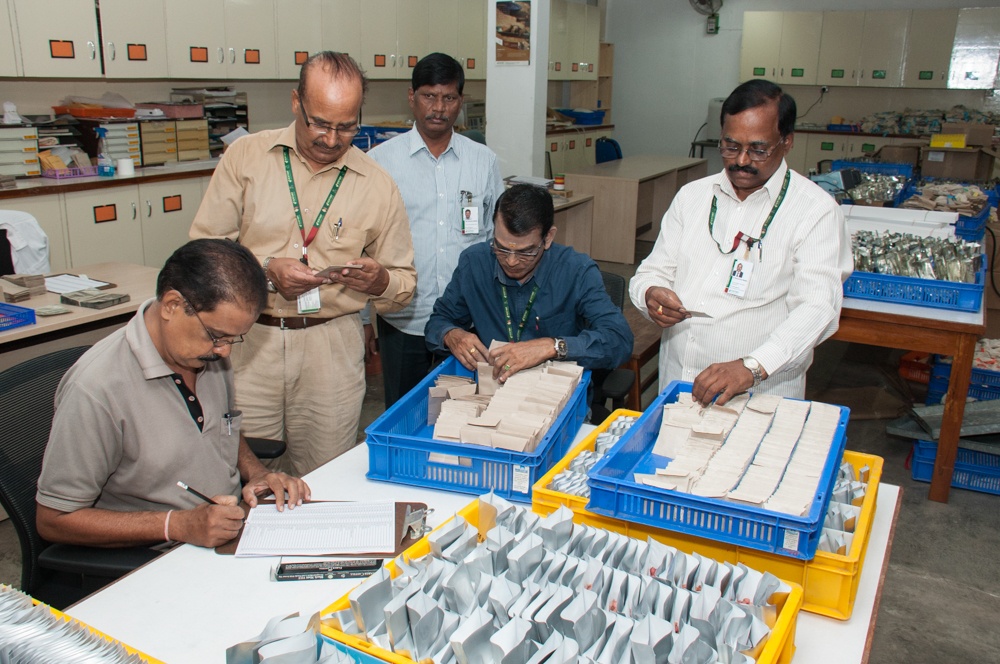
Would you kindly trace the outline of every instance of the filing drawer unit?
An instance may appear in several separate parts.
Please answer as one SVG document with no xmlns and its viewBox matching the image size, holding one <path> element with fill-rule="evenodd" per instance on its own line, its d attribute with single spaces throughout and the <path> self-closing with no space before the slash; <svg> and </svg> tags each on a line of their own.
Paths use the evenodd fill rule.
<svg viewBox="0 0 1000 664">
<path fill-rule="evenodd" d="M 23 176 L 40 176 L 40 169 L 38 155 L 37 128 L 32 127 L 0 127 L 0 175 Z"/>
<path fill-rule="evenodd" d="M 204 118 L 198 119 L 176 120 L 177 161 L 190 161 L 210 158 L 209 143 L 208 120 Z"/>
<path fill-rule="evenodd" d="M 106 140 L 107 149 L 109 158 L 113 161 L 124 158 L 131 158 L 137 167 L 142 165 L 140 132 L 138 122 L 133 120 L 121 122 L 80 119 L 81 142 L 86 152 L 95 160 L 98 155 L 98 142 L 97 129 L 102 128 L 107 131 Z"/>
<path fill-rule="evenodd" d="M 162 164 L 177 161 L 177 138 L 175 120 L 140 122 L 140 131 L 142 160 L 143 164 L 148 165 Z"/>
</svg>

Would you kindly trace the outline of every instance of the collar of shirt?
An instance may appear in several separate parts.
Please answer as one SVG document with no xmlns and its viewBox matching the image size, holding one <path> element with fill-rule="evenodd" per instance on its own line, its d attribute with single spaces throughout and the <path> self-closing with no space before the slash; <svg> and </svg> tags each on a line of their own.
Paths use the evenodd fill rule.
<svg viewBox="0 0 1000 664">
<path fill-rule="evenodd" d="M 408 156 L 412 156 L 421 150 L 426 150 L 430 156 L 430 151 L 415 125 L 407 134 L 409 141 L 408 150 L 409 148 Z M 451 136 L 448 146 L 437 159 L 442 158 L 450 152 L 454 153 L 456 157 L 461 157 L 461 152 L 459 146 L 459 142 L 455 138 L 457 134 L 452 130 Z"/>
<path fill-rule="evenodd" d="M 761 191 L 766 191 L 769 198 L 772 201 L 776 200 L 782 186 L 785 174 L 788 169 L 786 163 L 783 159 L 779 167 L 760 190 L 750 195 L 755 196 Z M 733 201 L 740 202 L 725 170 L 721 173 L 721 180 L 714 185 L 714 192 L 717 196 L 721 193 L 732 199 Z"/>
<path fill-rule="evenodd" d="M 153 343 L 144 319 L 144 315 L 148 308 L 155 302 L 155 298 L 151 298 L 142 304 L 136 314 L 126 327 L 125 333 L 126 339 L 142 371 L 144 378 L 148 380 L 170 376 L 174 373 L 166 364 Z"/>
<path fill-rule="evenodd" d="M 340 160 L 324 167 L 319 173 L 325 172 L 332 169 L 338 169 L 345 165 L 350 170 L 362 176 L 368 175 L 371 170 L 371 163 L 362 158 L 364 153 L 357 148 L 352 146 Z M 300 163 L 307 165 L 305 161 L 297 151 L 295 135 L 295 122 L 279 132 L 267 150 L 275 151 L 279 148 L 288 147 Z"/>
</svg>

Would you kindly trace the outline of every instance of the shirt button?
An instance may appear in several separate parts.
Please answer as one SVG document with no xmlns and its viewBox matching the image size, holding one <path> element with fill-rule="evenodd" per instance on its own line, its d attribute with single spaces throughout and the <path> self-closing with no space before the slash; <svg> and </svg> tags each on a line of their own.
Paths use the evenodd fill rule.
<svg viewBox="0 0 1000 664">
<path fill-rule="evenodd" d="M 299 248 L 299 245 L 297 244 L 293 244 L 293 248 Z"/>
<path fill-rule="evenodd" d="M 444 197 L 444 193 L 439 193 L 439 197 L 443 197 L 442 198 Z"/>
<path fill-rule="evenodd" d="M 188 399 L 190 402 L 194 402 L 195 401 L 195 397 L 193 396 L 189 396 Z"/>
<path fill-rule="evenodd" d="M 179 385 L 183 382 L 179 379 L 175 379 L 175 383 Z"/>
<path fill-rule="evenodd" d="M 439 220 L 439 225 L 443 225 L 444 223 L 444 221 L 443 220 Z"/>
<path fill-rule="evenodd" d="M 202 417 L 198 417 L 197 420 L 200 424 L 201 423 L 204 421 L 204 418 Z"/>
</svg>

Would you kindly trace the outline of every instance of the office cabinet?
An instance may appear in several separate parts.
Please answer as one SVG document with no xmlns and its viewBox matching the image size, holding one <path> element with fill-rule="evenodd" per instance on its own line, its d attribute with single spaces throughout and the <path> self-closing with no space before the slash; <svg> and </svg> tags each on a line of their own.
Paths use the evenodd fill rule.
<svg viewBox="0 0 1000 664">
<path fill-rule="evenodd" d="M 958 89 L 992 89 L 995 84 L 998 61 L 1000 57 L 1000 40 L 997 36 L 1000 32 L 1000 8 L 960 8 L 956 29 L 948 81 L 948 87 Z"/>
<path fill-rule="evenodd" d="M 98 36 L 97 15 L 94 0 L 61 0 L 43 3 L 32 0 L 13 0 L 13 4 L 20 41 L 23 76 L 31 77 L 85 78 L 102 76 L 101 64 L 98 54 Z"/>
<path fill-rule="evenodd" d="M 64 193 L 67 228 L 71 267 L 113 261 L 144 264 L 142 230 L 137 186 L 111 187 L 87 191 Z"/>
<path fill-rule="evenodd" d="M 740 80 L 744 81 L 756 78 L 763 78 L 772 80 L 776 77 L 780 50 L 782 23 L 782 12 L 774 11 L 746 11 L 744 16 L 741 51 Z"/>
<path fill-rule="evenodd" d="M 795 169 L 804 174 L 811 168 L 817 168 L 818 162 L 826 160 L 853 159 L 869 156 L 882 147 L 891 143 L 892 138 L 877 136 L 861 136 L 846 134 L 807 134 L 801 133 L 796 135 L 796 147 L 792 150 L 793 155 L 797 150 L 803 150 L 804 154 L 794 156 Z M 789 160 L 790 167 L 793 162 Z"/>
<path fill-rule="evenodd" d="M 279 6 L 275 7 L 276 56 L 279 79 L 298 79 L 301 66 L 309 56 L 323 50 L 323 11 L 320 0 L 282 0 Z"/>
<path fill-rule="evenodd" d="M 589 131 L 582 128 L 572 133 L 550 134 L 546 136 L 546 147 L 551 168 L 551 175 L 575 172 L 581 169 L 595 164 L 596 140 L 602 137 L 610 137 L 612 130 L 606 129 Z"/>
<path fill-rule="evenodd" d="M 755 78 L 765 78 L 779 83 L 802 84 L 815 84 L 818 58 L 817 45 L 820 41 L 823 19 L 823 12 L 785 12 L 767 11 L 763 12 L 745 12 L 741 55 L 740 80 L 744 81 Z"/>
<path fill-rule="evenodd" d="M 164 0 L 100 0 L 100 20 L 103 49 L 104 72 L 107 78 L 163 78 L 167 76 L 166 47 L 166 34 L 164 28 Z M 143 20 L 136 20 L 140 15 Z"/>
<path fill-rule="evenodd" d="M 430 3 L 428 17 L 429 25 L 432 29 L 426 49 L 428 53 L 433 52 L 440 52 L 454 56 L 464 67 L 466 80 L 484 80 L 486 76 L 486 4 L 477 0 L 434 0 Z"/>
<path fill-rule="evenodd" d="M 903 55 L 911 10 L 899 10 L 881 11 L 866 11 L 865 16 L 859 67 L 859 85 L 869 87 L 900 87 L 902 80 Z"/>
<path fill-rule="evenodd" d="M 865 12 L 861 11 L 837 12 L 824 12 L 821 34 L 816 83 L 820 85 L 853 86 L 857 85 L 858 77 L 859 54 L 861 50 L 865 17 Z"/>
<path fill-rule="evenodd" d="M 9 0 L 0 0 L 0 77 L 13 77 L 21 75 L 19 64 L 19 52 L 17 48 L 18 40 L 14 31 L 14 23 L 11 19 L 11 9 Z"/>
<path fill-rule="evenodd" d="M 567 0 L 552 0 L 550 6 L 549 60 L 548 75 L 548 80 L 568 80 L 570 71 L 569 62 L 569 36 L 567 18 Z"/>
<path fill-rule="evenodd" d="M 227 79 L 273 79 L 278 75 L 275 54 L 274 0 L 225 0 L 224 5 L 227 66 Z"/>
<path fill-rule="evenodd" d="M 598 7 L 579 3 L 571 2 L 567 4 L 567 16 L 568 40 L 569 80 L 596 80 L 599 54 L 600 26 L 600 16 Z"/>
<path fill-rule="evenodd" d="M 170 0 L 165 5 L 168 75 L 172 78 L 266 79 L 276 77 L 274 14 L 274 0 Z"/>
<path fill-rule="evenodd" d="M 202 197 L 202 189 L 200 181 L 196 179 L 146 183 L 140 183 L 138 187 L 138 195 L 140 206 L 143 263 L 151 267 L 161 268 L 168 257 L 178 248 L 188 241 L 189 231 Z"/>
<path fill-rule="evenodd" d="M 361 64 L 363 69 L 368 69 L 362 61 L 361 34 L 359 23 L 363 4 L 362 0 L 323 0 L 322 7 L 323 42 L 323 50 L 348 53 Z"/>
<path fill-rule="evenodd" d="M 955 9 L 912 10 L 906 37 L 903 68 L 902 87 L 917 88 L 946 88 L 948 83 L 948 75 L 959 12 Z"/>
<path fill-rule="evenodd" d="M 61 197 L 57 194 L 0 200 L 0 209 L 21 211 L 30 214 L 35 217 L 42 229 L 48 237 L 50 269 L 54 272 L 67 270 L 70 266 L 67 256 L 66 237 L 64 230 L 62 204 Z"/>
<path fill-rule="evenodd" d="M 370 79 L 409 79 L 413 68 L 420 59 L 427 54 L 429 5 L 429 0 L 365 0 L 360 9 L 361 41 L 361 65 Z"/>
</svg>

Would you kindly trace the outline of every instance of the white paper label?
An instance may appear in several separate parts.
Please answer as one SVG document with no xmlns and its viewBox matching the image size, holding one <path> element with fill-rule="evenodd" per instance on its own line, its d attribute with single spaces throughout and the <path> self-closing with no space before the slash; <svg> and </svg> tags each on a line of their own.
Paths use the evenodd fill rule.
<svg viewBox="0 0 1000 664">
<path fill-rule="evenodd" d="M 786 529 L 783 534 L 783 544 L 782 548 L 787 550 L 798 551 L 800 534 L 798 531 L 790 530 Z"/>
<path fill-rule="evenodd" d="M 513 470 L 512 491 L 519 493 L 528 493 L 530 490 L 530 472 L 528 466 L 518 465 L 514 465 Z"/>
<path fill-rule="evenodd" d="M 945 158 L 945 153 L 940 151 L 928 151 L 926 158 L 928 162 L 943 162 Z"/>
</svg>

